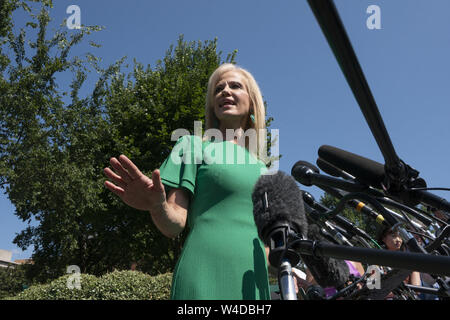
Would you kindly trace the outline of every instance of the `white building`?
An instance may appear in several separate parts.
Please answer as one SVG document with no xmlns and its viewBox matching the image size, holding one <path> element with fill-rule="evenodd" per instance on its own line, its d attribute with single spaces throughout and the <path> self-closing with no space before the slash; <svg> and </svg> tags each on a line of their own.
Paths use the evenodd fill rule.
<svg viewBox="0 0 450 320">
<path fill-rule="evenodd" d="M 10 251 L 0 249 L 0 268 L 4 268 L 11 267 L 13 268 L 18 264 L 12 261 L 11 260 L 12 256 L 12 252 Z"/>
</svg>

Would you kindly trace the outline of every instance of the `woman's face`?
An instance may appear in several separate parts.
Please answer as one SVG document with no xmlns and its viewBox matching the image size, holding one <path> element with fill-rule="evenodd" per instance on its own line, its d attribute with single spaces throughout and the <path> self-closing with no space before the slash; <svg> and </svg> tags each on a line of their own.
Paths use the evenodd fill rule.
<svg viewBox="0 0 450 320">
<path fill-rule="evenodd" d="M 402 244 L 402 240 L 398 232 L 393 232 L 395 233 L 389 233 L 383 238 L 383 242 L 385 243 L 388 250 L 392 250 L 395 251 L 400 250 Z"/>
<path fill-rule="evenodd" d="M 214 111 L 216 116 L 220 122 L 230 123 L 231 122 L 243 123 L 248 116 L 250 109 L 250 100 L 245 79 L 239 72 L 233 71 L 228 71 L 221 76 L 214 89 Z"/>
</svg>

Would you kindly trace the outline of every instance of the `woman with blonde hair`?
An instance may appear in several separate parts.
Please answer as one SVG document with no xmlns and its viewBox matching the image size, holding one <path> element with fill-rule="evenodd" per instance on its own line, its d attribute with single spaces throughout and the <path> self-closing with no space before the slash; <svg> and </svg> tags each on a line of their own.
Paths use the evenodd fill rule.
<svg viewBox="0 0 450 320">
<path fill-rule="evenodd" d="M 151 179 L 143 174 L 125 155 L 109 160 L 114 170 L 106 168 L 105 173 L 114 183 L 106 181 L 105 186 L 120 197 L 128 205 L 141 210 L 149 211 L 156 226 L 167 237 L 174 238 L 188 225 L 189 233 L 174 272 L 171 293 L 171 299 L 270 299 L 265 249 L 259 238 L 253 217 L 252 190 L 259 176 L 267 171 L 265 164 L 265 111 L 261 93 L 255 80 L 249 72 L 232 64 L 224 64 L 215 70 L 208 81 L 205 116 L 206 124 L 205 138 L 189 135 L 182 136 L 176 143 L 169 157 L 164 161 L 159 170 L 154 170 Z"/>
<path fill-rule="evenodd" d="M 245 147 L 262 161 L 265 163 L 268 161 L 266 157 L 266 140 L 265 113 L 264 102 L 258 85 L 253 77 L 248 71 L 233 64 L 228 63 L 222 65 L 216 69 L 209 79 L 206 99 L 205 118 L 205 128 L 207 132 L 217 128 L 225 138 L 226 134 L 226 129 L 236 131 L 241 130 L 248 134 L 249 140 L 243 140 L 241 135 L 235 142 L 239 144 L 245 144 Z M 241 110 L 249 115 L 241 118 L 239 122 L 234 119 L 230 121 L 223 116 L 224 112 L 222 112 L 222 121 L 218 119 L 218 111 L 220 114 L 220 108 L 216 103 L 216 90 L 218 90 L 217 84 L 222 76 L 227 73 L 238 73 L 246 84 L 248 97 L 250 100 L 249 110 Z"/>
</svg>

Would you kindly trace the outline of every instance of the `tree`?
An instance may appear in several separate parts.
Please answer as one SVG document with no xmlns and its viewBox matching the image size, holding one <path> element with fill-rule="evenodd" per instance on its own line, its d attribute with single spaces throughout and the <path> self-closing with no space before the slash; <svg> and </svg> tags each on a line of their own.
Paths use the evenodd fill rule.
<svg viewBox="0 0 450 320">
<path fill-rule="evenodd" d="M 98 275 L 114 269 L 129 269 L 131 262 L 137 262 L 141 270 L 151 274 L 165 273 L 172 270 L 180 253 L 185 234 L 174 240 L 166 239 L 154 226 L 148 213 L 140 212 L 127 206 L 103 186 L 105 179 L 102 169 L 108 165 L 109 158 L 123 153 L 133 160 L 147 176 L 168 156 L 174 143 L 171 139 L 171 132 L 178 128 L 191 128 L 194 121 L 203 121 L 206 89 L 209 76 L 223 61 L 217 49 L 217 39 L 210 41 L 186 42 L 181 35 L 176 45 L 170 47 L 163 59 L 157 62 L 155 68 L 133 61 L 133 71 L 127 74 L 121 71 L 126 57 L 104 69 L 99 66 L 99 59 L 91 54 L 70 58 L 70 50 L 92 32 L 101 28 L 85 26 L 68 36 L 65 30 L 58 30 L 51 39 L 47 39 L 47 26 L 50 20 L 51 1 L 41 1 L 41 10 L 26 26 L 37 32 L 37 40 L 26 45 L 27 31 L 23 27 L 18 35 L 13 34 L 11 15 L 18 8 L 31 12 L 26 1 L 7 0 L 0 8 L 0 16 L 6 17 L 0 26 L 1 37 L 0 122 L 0 183 L 17 210 L 15 214 L 24 221 L 38 220 L 39 225 L 22 231 L 13 241 L 24 250 L 34 244 L 33 263 L 29 276 L 44 281 L 56 278 L 65 273 L 67 265 L 78 265 L 83 273 Z M 92 92 L 82 99 L 79 92 L 93 68 L 101 74 Z M 74 77 L 68 93 L 57 87 L 56 74 L 69 70 Z M 225 61 L 235 63 L 236 51 L 228 55 Z M 6 44 L 12 49 L 13 57 L 3 54 Z M 68 94 L 71 100 L 68 104 L 64 98 Z M 272 118 L 266 120 L 269 127 Z"/>
<path fill-rule="evenodd" d="M 82 133 L 75 130 L 81 121 L 76 121 L 76 112 L 85 105 L 77 104 L 64 106 L 62 94 L 58 89 L 55 79 L 56 72 L 72 71 L 78 75 L 71 85 L 74 93 L 87 62 L 77 57 L 69 60 L 69 51 L 86 35 L 100 29 L 96 27 L 86 27 L 68 37 L 65 31 L 57 31 L 51 39 L 47 39 L 47 27 L 50 20 L 48 9 L 52 7 L 52 1 L 42 1 L 39 15 L 34 15 L 28 3 L 24 1 L 7 0 L 2 3 L 0 16 L 8 18 L 2 20 L 1 48 L 0 113 L 0 183 L 16 208 L 16 215 L 24 221 L 30 222 L 32 217 L 41 223 L 37 228 L 29 227 L 16 237 L 14 242 L 24 249 L 34 243 L 36 250 L 35 260 L 38 264 L 43 256 L 48 257 L 48 263 L 40 264 L 49 270 L 51 275 L 59 271 L 57 260 L 69 261 L 68 257 L 60 253 L 73 251 L 77 245 L 74 234 L 81 233 L 81 227 L 76 222 L 76 217 L 80 216 L 84 208 L 78 209 L 78 203 L 83 202 L 92 207 L 96 201 L 90 190 L 95 187 L 96 182 L 86 178 L 92 172 L 92 167 L 80 166 L 72 160 L 75 155 L 68 150 Z M 18 36 L 13 33 L 12 13 L 21 7 L 34 18 L 21 28 Z M 36 41 L 26 44 L 27 32 L 36 32 Z M 89 110 L 93 116 L 85 126 L 93 125 L 98 117 L 94 110 Z M 3 54 L 9 50 L 10 56 Z"/>
</svg>

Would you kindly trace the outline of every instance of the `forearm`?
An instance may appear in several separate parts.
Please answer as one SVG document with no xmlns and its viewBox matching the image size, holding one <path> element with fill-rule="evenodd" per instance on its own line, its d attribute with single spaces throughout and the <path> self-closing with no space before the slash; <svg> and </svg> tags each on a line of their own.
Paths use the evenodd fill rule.
<svg viewBox="0 0 450 320">
<path fill-rule="evenodd" d="M 416 271 L 415 271 L 411 273 L 410 280 L 410 284 L 412 285 L 421 286 L 421 282 L 420 273 Z"/>
<path fill-rule="evenodd" d="M 155 207 L 150 210 L 150 213 L 153 221 L 156 226 L 166 237 L 171 238 L 175 238 L 178 234 L 182 232 L 185 226 L 186 222 L 186 214 L 175 209 L 171 204 L 166 201 L 165 200 L 162 204 Z"/>
</svg>

